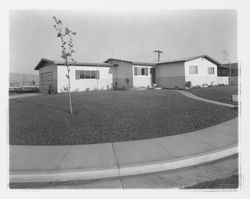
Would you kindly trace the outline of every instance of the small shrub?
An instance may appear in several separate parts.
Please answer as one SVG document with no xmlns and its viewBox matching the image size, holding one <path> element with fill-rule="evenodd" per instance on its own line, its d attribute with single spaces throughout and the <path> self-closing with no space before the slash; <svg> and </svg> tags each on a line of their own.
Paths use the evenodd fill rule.
<svg viewBox="0 0 250 199">
<path fill-rule="evenodd" d="M 197 89 L 195 88 L 201 88 L 201 85 L 196 85 L 191 88 Z"/>
<path fill-rule="evenodd" d="M 127 86 L 129 83 L 129 79 L 127 78 L 125 79 Z"/>
<path fill-rule="evenodd" d="M 69 90 L 68 87 L 69 86 L 63 86 L 63 92 L 67 92 Z"/>
<path fill-rule="evenodd" d="M 211 87 L 216 86 L 214 84 L 214 80 L 213 83 L 212 81 L 208 87 Z"/>
<path fill-rule="evenodd" d="M 201 85 L 203 86 L 201 87 L 205 88 L 209 86 L 209 85 L 205 83 Z"/>
<path fill-rule="evenodd" d="M 191 88 L 192 86 L 192 82 L 191 81 L 187 81 L 186 83 L 185 81 L 185 88 Z"/>
<path fill-rule="evenodd" d="M 118 88 L 118 84 L 116 80 L 114 84 L 112 84 L 112 89 L 117 90 Z"/>
<path fill-rule="evenodd" d="M 48 94 L 52 94 L 53 90 L 52 85 L 49 85 Z"/>
</svg>

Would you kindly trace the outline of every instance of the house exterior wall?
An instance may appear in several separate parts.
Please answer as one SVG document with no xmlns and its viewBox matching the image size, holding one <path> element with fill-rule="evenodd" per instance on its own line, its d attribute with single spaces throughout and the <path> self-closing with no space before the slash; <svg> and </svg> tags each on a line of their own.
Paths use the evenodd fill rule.
<svg viewBox="0 0 250 199">
<path fill-rule="evenodd" d="M 229 83 L 229 77 L 223 76 L 217 76 L 217 84 L 221 84 L 228 85 Z"/>
<path fill-rule="evenodd" d="M 132 64 L 128 62 L 125 62 L 116 60 L 112 60 L 110 63 L 114 64 L 118 64 L 118 66 L 113 68 L 113 87 L 120 88 L 129 87 L 129 88 L 133 87 L 133 83 Z M 126 78 L 127 80 L 128 78 L 128 84 L 127 82 Z"/>
<path fill-rule="evenodd" d="M 113 69 L 110 67 L 80 66 L 70 66 L 70 75 L 71 87 L 71 91 L 77 91 L 98 90 L 102 90 L 111 89 L 112 85 L 113 77 Z M 68 79 L 66 78 L 67 70 L 66 66 L 57 66 L 57 72 L 58 76 L 57 83 L 58 84 L 57 91 L 58 93 L 67 91 Z M 88 70 L 93 71 L 98 70 L 99 72 L 99 79 L 76 79 L 76 70 Z"/>
<path fill-rule="evenodd" d="M 142 66 L 134 65 L 132 66 L 133 82 L 133 87 L 137 88 L 140 87 L 148 87 L 152 85 L 151 81 L 151 77 L 150 68 L 151 70 L 152 66 Z M 135 76 L 134 72 L 134 68 L 137 67 L 143 67 L 147 68 L 148 72 L 148 75 L 139 75 Z"/>
<path fill-rule="evenodd" d="M 185 81 L 184 62 L 172 62 L 174 63 L 169 63 L 157 65 L 156 68 L 156 82 L 157 86 L 165 88 L 184 88 L 185 86 Z"/>
<path fill-rule="evenodd" d="M 46 66 L 40 69 L 39 72 L 39 88 L 40 92 L 48 93 L 49 87 L 50 85 L 52 89 L 52 92 L 57 92 L 57 66 L 52 64 L 46 64 Z M 47 74 L 50 73 L 52 74 L 52 80 L 50 81 L 45 81 L 45 83 L 42 79 L 42 76 L 45 74 Z"/>
<path fill-rule="evenodd" d="M 193 87 L 194 86 L 202 86 L 202 84 L 209 84 L 207 85 L 214 84 L 218 84 L 217 75 L 217 65 L 213 63 L 205 58 L 198 58 L 190 61 L 186 61 L 185 64 L 185 82 L 191 81 Z M 190 65 L 197 66 L 198 66 L 198 74 L 190 74 L 189 71 L 189 66 L 192 66 Z M 213 67 L 214 69 L 214 74 L 208 74 L 208 67 Z"/>
</svg>

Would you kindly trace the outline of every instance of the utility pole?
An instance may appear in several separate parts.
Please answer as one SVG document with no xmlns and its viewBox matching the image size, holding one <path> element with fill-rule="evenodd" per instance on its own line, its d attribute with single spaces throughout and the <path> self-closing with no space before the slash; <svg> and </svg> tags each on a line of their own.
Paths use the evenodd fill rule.
<svg viewBox="0 0 250 199">
<path fill-rule="evenodd" d="M 160 50 L 154 50 L 154 53 L 155 51 L 158 55 L 158 61 L 160 61 L 160 54 L 164 52 Z"/>
</svg>

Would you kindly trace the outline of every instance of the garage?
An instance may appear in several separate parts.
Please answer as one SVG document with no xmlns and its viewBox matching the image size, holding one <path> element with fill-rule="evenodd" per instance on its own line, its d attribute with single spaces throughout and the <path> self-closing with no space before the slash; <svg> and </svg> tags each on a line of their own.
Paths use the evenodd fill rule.
<svg viewBox="0 0 250 199">
<path fill-rule="evenodd" d="M 40 76 L 40 90 L 43 92 L 48 92 L 50 85 L 52 88 L 53 78 L 52 72 L 44 72 L 46 73 L 41 73 Z"/>
</svg>

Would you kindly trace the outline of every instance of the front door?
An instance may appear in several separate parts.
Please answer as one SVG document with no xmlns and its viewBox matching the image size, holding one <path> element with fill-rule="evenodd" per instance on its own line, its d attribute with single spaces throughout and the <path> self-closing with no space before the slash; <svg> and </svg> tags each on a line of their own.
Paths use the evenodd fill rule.
<svg viewBox="0 0 250 199">
<path fill-rule="evenodd" d="M 151 68 L 150 70 L 151 78 L 151 85 L 156 84 L 156 79 L 155 74 L 156 76 L 155 72 L 155 68 Z"/>
</svg>

